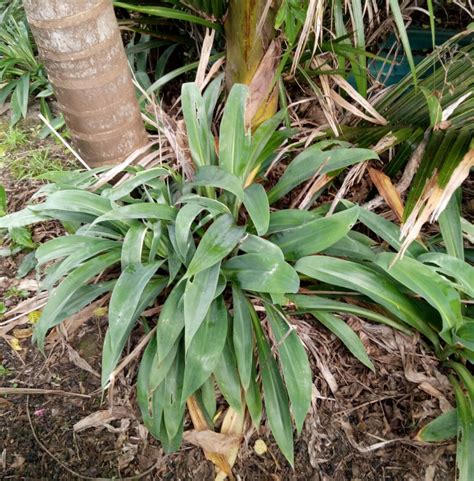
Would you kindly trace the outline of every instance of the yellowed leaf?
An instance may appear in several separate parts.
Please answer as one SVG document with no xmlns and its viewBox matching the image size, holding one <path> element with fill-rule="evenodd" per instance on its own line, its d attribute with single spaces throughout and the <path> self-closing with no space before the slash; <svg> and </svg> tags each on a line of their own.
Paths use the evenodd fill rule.
<svg viewBox="0 0 474 481">
<path fill-rule="evenodd" d="M 380 194 L 396 215 L 399 221 L 401 221 L 403 217 L 404 206 L 399 193 L 389 177 L 382 172 L 370 167 L 368 168 L 369 176 Z"/>
<path fill-rule="evenodd" d="M 16 351 L 21 351 L 22 349 L 22 348 L 19 341 L 16 337 L 12 337 L 11 339 L 10 337 L 9 343 L 12 349 Z"/>
<path fill-rule="evenodd" d="M 33 329 L 29 328 L 20 329 L 22 328 L 17 328 L 13 330 L 13 335 L 18 339 L 23 339 L 28 338 L 32 336 L 32 330 Z"/>
<path fill-rule="evenodd" d="M 255 443 L 254 445 L 254 449 L 257 455 L 261 456 L 267 452 L 268 450 L 268 448 L 266 444 L 262 439 L 258 439 Z"/>
<path fill-rule="evenodd" d="M 30 312 L 27 317 L 29 322 L 33 325 L 37 323 L 41 316 L 41 311 L 37 310 Z"/>
</svg>

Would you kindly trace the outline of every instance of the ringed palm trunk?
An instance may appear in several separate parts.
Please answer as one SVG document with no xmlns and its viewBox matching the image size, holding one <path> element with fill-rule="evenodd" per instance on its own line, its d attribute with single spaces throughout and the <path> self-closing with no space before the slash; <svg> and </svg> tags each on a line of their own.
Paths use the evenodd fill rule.
<svg viewBox="0 0 474 481">
<path fill-rule="evenodd" d="M 278 92 L 275 78 L 280 52 L 280 42 L 275 37 L 274 23 L 280 0 L 271 2 L 271 7 L 267 9 L 268 0 L 230 0 L 228 13 L 225 23 L 225 30 L 227 47 L 226 66 L 226 84 L 229 91 L 234 83 L 241 83 L 249 85 L 250 95 L 250 102 L 247 110 L 248 114 L 248 122 L 255 128 L 276 113 L 278 106 Z"/>
<path fill-rule="evenodd" d="M 31 29 L 66 122 L 71 133 L 74 145 L 85 162 L 92 167 L 121 162 L 129 153 L 146 144 L 147 139 L 121 38 L 111 0 L 24 0 L 24 6 Z"/>
</svg>

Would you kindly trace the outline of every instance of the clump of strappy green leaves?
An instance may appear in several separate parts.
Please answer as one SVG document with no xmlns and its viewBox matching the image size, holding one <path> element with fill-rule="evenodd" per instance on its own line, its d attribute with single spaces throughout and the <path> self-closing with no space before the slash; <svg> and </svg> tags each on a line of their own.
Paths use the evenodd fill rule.
<svg viewBox="0 0 474 481">
<path fill-rule="evenodd" d="M 341 249 L 352 242 L 348 234 L 360 211 L 355 207 L 326 218 L 317 213 L 290 209 L 271 212 L 270 205 L 318 172 L 322 174 L 377 156 L 370 150 L 348 148 L 348 144 L 325 142 L 310 147 L 295 158 L 275 186 L 267 194 L 262 184 L 246 182 L 274 161 L 277 148 L 289 133 L 277 130 L 281 115 L 264 123 L 252 136 L 244 123 L 247 88 L 238 84 L 230 93 L 220 126 L 218 154 L 211 130 L 211 122 L 220 87 L 218 80 L 210 86 L 202 98 L 195 84 L 185 84 L 182 95 L 183 109 L 195 173 L 192 179 L 184 179 L 177 171 L 165 166 L 144 170 L 133 168 L 128 179 L 116 186 L 106 185 L 92 192 L 98 170 L 87 172 L 59 172 L 45 175 L 52 183 L 45 185 L 35 197 L 43 200 L 19 212 L 0 218 L 0 228 L 14 228 L 49 219 L 59 219 L 71 234 L 46 242 L 35 251 L 39 267 L 47 266 L 41 287 L 50 291 L 49 300 L 35 329 L 34 339 L 42 349 L 47 331 L 100 296 L 110 291 L 109 324 L 103 348 L 102 380 L 104 388 L 108 383 L 130 334 L 143 311 L 157 300 L 162 307 L 154 334 L 144 353 L 138 377 L 138 398 L 145 422 L 152 433 L 169 449 L 178 448 L 182 435 L 186 401 L 192 395 L 196 396 L 211 424 L 215 411 L 215 384 L 232 408 L 242 414 L 246 408 L 256 426 L 261 422 L 263 397 L 270 428 L 288 461 L 293 462 L 293 433 L 291 416 L 300 431 L 311 400 L 311 373 L 305 349 L 282 309 L 286 294 L 299 292 L 300 279 L 293 265 L 299 257 L 323 251 L 339 243 Z M 257 313 L 255 304 L 264 309 L 267 325 Z"/>
</svg>

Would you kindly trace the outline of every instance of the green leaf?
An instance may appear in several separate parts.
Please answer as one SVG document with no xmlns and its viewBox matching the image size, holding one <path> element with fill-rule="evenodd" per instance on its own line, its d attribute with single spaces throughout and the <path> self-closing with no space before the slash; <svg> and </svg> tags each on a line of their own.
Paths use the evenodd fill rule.
<svg viewBox="0 0 474 481">
<path fill-rule="evenodd" d="M 110 377 L 118 363 L 124 347 L 137 319 L 139 318 L 145 308 L 159 295 L 166 285 L 166 278 L 157 278 L 149 281 L 141 292 L 138 303 L 135 305 L 135 309 L 128 321 L 117 326 L 116 319 L 112 324 L 109 322 L 109 328 L 106 333 L 102 350 L 102 388 L 104 389 L 109 381 Z M 109 320 L 110 322 L 112 316 L 109 309 Z M 124 282 L 125 275 L 121 281 Z M 123 286 L 119 289 L 123 291 Z M 120 279 L 116 282 L 119 284 Z"/>
<path fill-rule="evenodd" d="M 262 394 L 259 386 L 257 382 L 257 374 L 254 357 L 252 355 L 252 366 L 249 386 L 248 387 L 245 392 L 245 401 L 254 426 L 257 428 L 259 427 L 261 421 L 262 411 Z"/>
<path fill-rule="evenodd" d="M 39 320 L 35 327 L 34 334 L 34 341 L 39 345 L 40 349 L 44 349 L 44 340 L 46 333 L 49 329 L 57 324 L 57 319 L 63 310 L 81 287 L 97 275 L 119 261 L 120 257 L 120 252 L 112 251 L 92 259 L 86 262 L 75 270 L 65 278 L 57 288 L 52 292 Z"/>
<path fill-rule="evenodd" d="M 441 123 L 442 117 L 442 108 L 440 102 L 438 98 L 433 91 L 425 87 L 421 86 L 420 85 L 420 89 L 424 96 L 425 97 L 428 108 L 430 120 L 430 127 L 435 128 L 440 121 Z"/>
<path fill-rule="evenodd" d="M 220 30 L 220 25 L 200 17 L 193 15 L 181 10 L 172 8 L 155 6 L 141 6 L 118 1 L 114 1 L 114 6 L 127 9 L 127 10 L 170 19 L 174 19 L 201 25 L 214 29 Z"/>
<path fill-rule="evenodd" d="M 348 313 L 377 322 L 388 325 L 403 332 L 409 336 L 412 332 L 403 324 L 375 311 L 375 306 L 371 309 L 367 309 L 356 305 L 338 301 L 319 296 L 311 295 L 298 295 L 288 294 L 288 299 L 296 304 L 298 310 L 297 313 L 306 313 L 314 310 L 319 311 L 338 313 Z"/>
<path fill-rule="evenodd" d="M 106 214 L 102 215 L 95 220 L 94 224 L 107 221 L 120 220 L 120 221 L 134 219 L 160 220 L 173 221 L 175 220 L 177 212 L 175 208 L 164 204 L 142 203 L 138 203 L 116 208 L 117 209 L 109 210 Z"/>
<path fill-rule="evenodd" d="M 454 342 L 458 343 L 462 345 L 468 349 L 474 352 L 474 321 L 466 321 L 463 325 L 459 326 L 453 334 Z"/>
<path fill-rule="evenodd" d="M 4 186 L 0 184 L 0 217 L 4 217 L 7 213 L 7 199 L 6 192 Z"/>
<path fill-rule="evenodd" d="M 182 399 L 183 402 L 199 388 L 208 378 L 216 368 L 222 353 L 227 336 L 228 324 L 228 315 L 222 297 L 220 297 L 213 302 L 209 311 L 204 321 L 201 325 L 193 339 L 186 355 L 186 361 Z"/>
<path fill-rule="evenodd" d="M 464 249 L 463 236 L 461 224 L 460 189 L 457 190 L 460 192 L 454 193 L 446 207 L 438 218 L 441 234 L 448 254 L 461 260 L 464 260 Z"/>
<path fill-rule="evenodd" d="M 238 286 L 232 284 L 232 293 L 234 314 L 233 327 L 233 342 L 240 379 L 245 390 L 249 388 L 252 370 L 253 347 L 252 317 L 259 319 L 251 303 L 248 301 L 243 292 Z"/>
<path fill-rule="evenodd" d="M 312 391 L 312 373 L 306 352 L 300 339 L 295 329 L 290 326 L 284 314 L 272 306 L 267 304 L 265 308 L 278 349 L 280 363 L 282 368 L 284 379 L 286 384 L 297 431 L 301 433 L 305 418 L 311 405 Z"/>
<path fill-rule="evenodd" d="M 220 391 L 231 408 L 232 407 L 238 414 L 243 415 L 241 386 L 238 369 L 231 336 L 228 336 L 220 359 L 218 362 L 218 368 L 214 371 L 214 375 L 218 384 Z"/>
<path fill-rule="evenodd" d="M 403 17 L 398 0 L 389 0 L 389 3 L 398 32 L 407 57 L 408 62 L 412 73 L 413 78 L 413 82 L 416 87 L 417 83 L 417 79 L 415 63 L 413 57 L 408 36 L 406 30 L 404 23 Z"/>
<path fill-rule="evenodd" d="M 287 259 L 292 260 L 296 260 L 304 256 L 316 253 L 328 248 L 344 237 L 350 230 L 357 221 L 359 211 L 359 207 L 354 207 L 328 217 L 319 218 L 291 229 L 276 234 L 272 236 L 271 240 L 281 248 Z"/>
<path fill-rule="evenodd" d="M 5 215 L 0 217 L 0 229 L 5 228 L 23 227 L 50 219 L 47 215 L 43 215 L 38 213 L 28 207 L 22 210 L 11 214 Z"/>
<path fill-rule="evenodd" d="M 311 314 L 318 320 L 328 329 L 337 336 L 353 355 L 363 364 L 374 372 L 375 372 L 375 368 L 367 353 L 361 340 L 351 328 L 341 319 L 328 312 L 316 311 L 311 311 Z"/>
<path fill-rule="evenodd" d="M 285 231 L 309 222 L 321 217 L 321 216 L 313 212 L 296 209 L 286 209 L 282 210 L 278 210 L 270 213 L 270 222 L 267 234 L 272 234 Z"/>
<path fill-rule="evenodd" d="M 235 84 L 232 88 L 227 99 L 220 127 L 219 146 L 219 164 L 221 168 L 243 180 L 248 159 L 248 152 L 250 140 L 250 135 L 246 135 L 245 122 L 245 106 L 248 93 L 248 86 L 240 84 Z"/>
<path fill-rule="evenodd" d="M 260 236 L 265 235 L 268 229 L 270 220 L 270 215 L 269 204 L 265 189 L 262 185 L 254 183 L 245 189 L 244 194 L 244 205 L 248 212 L 257 232 Z"/>
<path fill-rule="evenodd" d="M 123 243 L 122 250 L 121 263 L 122 271 L 126 269 L 127 266 L 141 263 L 142 259 L 143 246 L 146 234 L 148 229 L 143 223 L 134 223 L 129 229 L 126 234 Z"/>
<path fill-rule="evenodd" d="M 30 78 L 30 73 L 25 73 L 18 79 L 17 84 L 11 99 L 11 106 L 13 113 L 12 124 L 16 123 L 21 117 L 26 118 L 27 113 L 29 92 Z"/>
<path fill-rule="evenodd" d="M 186 277 L 190 277 L 216 264 L 229 254 L 236 246 L 244 234 L 245 228 L 235 225 L 232 215 L 225 214 L 218 217 L 204 234 L 188 267 Z"/>
<path fill-rule="evenodd" d="M 145 288 L 162 263 L 163 262 L 155 262 L 147 264 L 130 264 L 123 270 L 116 284 L 112 294 L 109 306 L 109 328 L 112 344 L 120 344 L 124 334 L 128 335 L 130 323 L 139 304 L 140 299 Z"/>
<path fill-rule="evenodd" d="M 470 481 L 474 476 L 474 459 L 472 455 L 474 451 L 474 398 L 465 395 L 460 385 L 454 377 L 449 376 L 452 386 L 453 384 L 456 399 L 458 420 L 456 462 L 458 470 L 457 477 L 458 481 Z"/>
<path fill-rule="evenodd" d="M 159 361 L 162 362 L 170 352 L 184 328 L 184 317 L 183 296 L 185 288 L 185 283 L 181 282 L 176 285 L 168 296 L 163 306 L 158 320 L 156 336 L 157 342 L 157 350 Z"/>
<path fill-rule="evenodd" d="M 294 460 L 294 455 L 293 436 L 289 406 L 290 406 L 288 395 L 278 369 L 277 363 L 273 357 L 259 320 L 258 319 L 252 319 L 258 348 L 260 369 L 262 379 L 265 404 L 269 425 L 277 443 L 288 462 L 293 466 Z"/>
<path fill-rule="evenodd" d="M 248 253 L 255 253 L 260 254 L 283 261 L 284 261 L 284 257 L 283 253 L 279 247 L 272 242 L 261 237 L 256 236 L 251 234 L 247 234 L 244 239 L 239 246 L 239 250 Z"/>
<path fill-rule="evenodd" d="M 178 254 L 180 255 L 182 259 L 186 259 L 190 241 L 191 226 L 198 215 L 206 208 L 198 204 L 191 203 L 185 205 L 179 209 L 176 219 L 175 226 L 176 249 Z"/>
<path fill-rule="evenodd" d="M 217 264 L 196 274 L 192 279 L 187 280 L 183 297 L 184 307 L 185 331 L 185 350 L 187 353 L 192 340 L 202 323 L 209 310 L 211 304 L 215 296 L 220 270 L 220 261 Z"/>
<path fill-rule="evenodd" d="M 298 292 L 299 286 L 299 278 L 293 267 L 276 256 L 256 254 L 243 254 L 245 255 L 235 256 L 223 264 L 223 270 L 228 279 L 235 281 L 243 289 L 257 292 L 278 293 L 294 293 Z"/>
<path fill-rule="evenodd" d="M 421 429 L 417 434 L 416 438 L 425 442 L 443 442 L 456 437 L 458 428 L 458 418 L 456 409 L 451 409 L 445 412 L 433 420 Z"/>
<path fill-rule="evenodd" d="M 188 136 L 188 142 L 193 160 L 196 165 L 201 167 L 207 165 L 211 165 L 216 163 L 216 157 L 213 137 L 207 117 L 207 113 L 205 103 L 196 84 L 194 83 L 185 83 L 182 88 L 182 94 L 181 99 L 185 123 Z"/>
<path fill-rule="evenodd" d="M 189 183 L 189 186 L 198 186 L 219 188 L 227 191 L 235 195 L 240 201 L 244 202 L 244 192 L 242 188 L 241 181 L 234 175 L 216 166 L 211 165 L 207 165 L 202 167 L 199 167 L 193 181 Z"/>
<path fill-rule="evenodd" d="M 44 203 L 29 207 L 39 214 L 49 215 L 47 211 L 61 211 L 74 212 L 99 216 L 111 210 L 112 206 L 111 201 L 91 192 L 83 190 L 61 190 L 50 194 Z"/>
<path fill-rule="evenodd" d="M 174 361 L 180 345 L 177 341 L 172 347 L 171 351 L 161 360 L 157 351 L 155 354 L 153 360 L 152 368 L 149 375 L 149 382 L 150 390 L 153 391 L 159 387 L 165 378 L 169 371 Z M 155 341 L 156 343 L 156 336 L 154 336 Z"/>
<path fill-rule="evenodd" d="M 91 253 L 96 253 L 95 247 L 99 247 L 99 246 L 105 250 L 120 246 L 119 242 L 104 239 L 79 235 L 70 235 L 56 238 L 40 245 L 36 251 L 36 256 L 38 260 L 38 264 L 41 265 L 56 259 L 68 256 L 83 250 L 91 249 Z"/>
<path fill-rule="evenodd" d="M 13 243 L 23 248 L 34 249 L 36 246 L 35 242 L 32 240 L 31 233 L 27 228 L 23 227 L 14 227 L 9 229 L 9 235 Z"/>
<path fill-rule="evenodd" d="M 162 167 L 157 167 L 139 172 L 118 186 L 108 190 L 103 191 L 102 196 L 103 196 L 113 201 L 119 200 L 125 197 L 132 192 L 138 187 L 147 184 L 156 178 L 169 175 L 170 172 L 166 169 Z"/>
<path fill-rule="evenodd" d="M 171 439 L 175 437 L 182 430 L 185 407 L 185 400 L 182 395 L 183 393 L 183 381 L 185 369 L 185 364 L 184 353 L 182 349 L 179 349 L 173 363 L 164 381 L 162 401 L 163 409 L 163 418 L 166 429 L 167 436 Z"/>
<path fill-rule="evenodd" d="M 391 282 L 385 277 L 373 269 L 345 260 L 323 256 L 312 256 L 303 258 L 297 261 L 295 268 L 298 272 L 323 282 L 359 292 L 365 295 L 384 307 L 397 317 L 424 334 L 435 346 L 439 345 L 438 337 L 430 326 L 418 304 L 401 293 L 398 286 Z"/>
<path fill-rule="evenodd" d="M 271 205 L 300 184 L 305 181 L 313 177 L 317 172 L 321 175 L 327 173 L 364 161 L 374 159 L 378 159 L 378 155 L 373 151 L 368 149 L 350 148 L 352 149 L 340 148 L 328 151 L 322 151 L 317 144 L 300 153 L 288 166 L 276 185 L 269 191 L 268 198 Z"/>
<path fill-rule="evenodd" d="M 432 267 L 436 270 L 445 275 L 455 279 L 459 283 L 456 287 L 470 296 L 474 298 L 474 267 L 460 259 L 446 254 L 432 252 L 419 256 L 417 260 L 425 264 L 433 264 L 438 267 Z"/>
<path fill-rule="evenodd" d="M 462 322 L 461 305 L 459 294 L 448 281 L 417 260 L 406 257 L 399 259 L 393 264 L 396 254 L 388 253 L 383 253 L 378 255 L 375 262 L 393 278 L 423 298 L 435 308 L 440 314 L 443 320 L 443 329 L 440 335 L 449 342 L 451 329 L 455 327 L 459 327 Z"/>
</svg>

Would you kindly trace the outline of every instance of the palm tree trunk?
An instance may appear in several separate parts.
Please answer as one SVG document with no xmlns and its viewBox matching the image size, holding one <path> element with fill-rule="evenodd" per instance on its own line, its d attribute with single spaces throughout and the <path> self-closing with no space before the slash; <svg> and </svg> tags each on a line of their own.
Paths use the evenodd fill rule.
<svg viewBox="0 0 474 481">
<path fill-rule="evenodd" d="M 275 78 L 280 52 L 280 42 L 275 37 L 274 21 L 280 1 L 256 0 L 230 0 L 229 8 L 225 24 L 225 29 L 227 46 L 226 67 L 226 83 L 229 90 L 234 83 L 243 83 L 249 85 L 250 95 L 250 103 L 247 111 L 250 116 L 249 120 L 254 128 L 274 114 L 278 106 L 278 92 Z"/>
<path fill-rule="evenodd" d="M 24 6 L 41 57 L 44 62 L 67 126 L 71 133 L 74 144 L 82 158 L 92 167 L 120 162 L 130 153 L 146 143 L 147 139 L 128 65 L 111 0 L 24 0 Z"/>
</svg>

